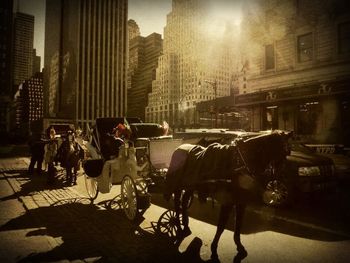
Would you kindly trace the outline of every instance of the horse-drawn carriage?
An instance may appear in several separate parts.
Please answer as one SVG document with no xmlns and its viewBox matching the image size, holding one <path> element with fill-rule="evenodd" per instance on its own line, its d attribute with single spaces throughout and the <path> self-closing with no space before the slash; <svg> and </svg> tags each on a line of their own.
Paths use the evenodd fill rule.
<svg viewBox="0 0 350 263">
<path fill-rule="evenodd" d="M 217 197 L 221 204 L 217 231 L 211 244 L 212 258 L 218 259 L 217 248 L 220 237 L 223 232 L 233 206 L 236 208 L 236 215 L 234 237 L 238 252 L 237 259 L 242 259 L 248 255 L 241 242 L 240 235 L 244 212 L 251 193 L 255 188 L 254 182 L 264 175 L 267 168 L 273 167 L 271 175 L 279 176 L 278 170 L 283 167 L 284 161 L 289 153 L 288 142 L 289 135 L 282 132 L 274 132 L 257 136 L 246 140 L 238 140 L 230 145 L 212 144 L 207 147 L 202 147 L 197 145 L 183 144 L 183 140 L 164 135 L 162 125 L 146 123 L 130 123 L 131 135 L 129 142 L 115 147 L 115 140 L 111 140 L 110 134 L 117 124 L 127 122 L 122 118 L 98 118 L 85 146 L 90 157 L 84 161 L 85 179 L 88 194 L 92 201 L 97 197 L 98 193 L 109 193 L 112 185 L 121 184 L 120 198 L 122 207 L 128 219 L 134 220 L 140 212 L 148 208 L 150 204 L 150 196 L 148 189 L 154 178 L 165 178 L 164 196 L 168 199 L 173 196 L 175 208 L 175 220 L 167 219 L 159 221 L 160 226 L 165 225 L 166 230 L 171 232 L 173 227 L 181 238 L 191 233 L 188 223 L 189 219 L 187 211 L 194 191 L 198 193 Z"/>
<path fill-rule="evenodd" d="M 154 184 L 155 181 L 162 181 L 168 168 L 173 151 L 181 144 L 182 140 L 178 140 L 174 139 L 170 136 L 164 135 L 164 129 L 160 124 L 150 123 L 133 122 L 135 119 L 113 118 L 97 118 L 95 124 L 90 131 L 88 141 L 85 141 L 83 146 L 87 156 L 83 163 L 83 167 L 85 172 L 85 182 L 88 195 L 92 201 L 97 198 L 98 193 L 109 193 L 114 185 L 121 185 L 120 188 L 121 205 L 128 219 L 133 220 L 138 216 L 138 214 L 148 208 L 150 204 L 150 199 L 149 186 Z M 122 143 L 114 138 L 112 134 L 113 130 L 118 124 L 126 124 L 131 131 L 130 137 Z"/>
</svg>

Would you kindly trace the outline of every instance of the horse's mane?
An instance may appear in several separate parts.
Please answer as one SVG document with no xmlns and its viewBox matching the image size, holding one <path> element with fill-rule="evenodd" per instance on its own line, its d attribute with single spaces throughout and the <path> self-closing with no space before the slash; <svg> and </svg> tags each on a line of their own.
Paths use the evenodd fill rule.
<svg viewBox="0 0 350 263">
<path fill-rule="evenodd" d="M 240 145 L 240 148 L 248 166 L 255 172 L 259 172 L 265 168 L 268 162 L 272 160 L 277 161 L 284 158 L 285 153 L 284 145 L 286 138 L 284 133 L 278 132 L 272 132 L 270 133 L 264 134 L 253 137 L 243 141 Z"/>
</svg>

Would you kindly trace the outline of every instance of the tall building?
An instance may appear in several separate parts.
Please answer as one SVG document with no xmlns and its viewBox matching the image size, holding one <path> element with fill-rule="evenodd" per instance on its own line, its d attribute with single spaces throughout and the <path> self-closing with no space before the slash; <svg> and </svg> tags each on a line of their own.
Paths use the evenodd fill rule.
<svg viewBox="0 0 350 263">
<path fill-rule="evenodd" d="M 248 110 L 250 117 L 250 126 L 251 130 L 270 129 L 283 129 L 292 130 L 300 136 L 316 142 L 337 143 L 341 142 L 350 145 L 350 88 L 350 8 L 346 0 L 319 1 L 303 0 L 296 1 L 292 0 L 284 1 L 271 0 L 267 1 L 246 2 L 245 11 L 243 15 L 241 47 L 242 56 L 246 62 L 243 70 L 245 74 L 245 82 L 240 82 L 240 94 L 235 99 L 235 106 Z"/>
<path fill-rule="evenodd" d="M 138 36 L 140 36 L 140 31 L 139 27 L 136 22 L 132 19 L 129 19 L 128 22 L 128 39 L 129 41 Z"/>
<path fill-rule="evenodd" d="M 12 96 L 12 85 L 11 72 L 12 66 L 11 62 L 12 54 L 12 44 L 13 28 L 12 24 L 13 16 L 13 0 L 5 0 L 0 2 L 0 36 L 0 77 L 0 134 L 6 133 L 9 129 L 8 125 L 9 121 L 9 107 Z"/>
<path fill-rule="evenodd" d="M 33 52 L 34 30 L 34 16 L 18 12 L 14 14 L 14 31 L 13 54 L 13 84 L 15 88 L 21 83 L 31 77 L 33 68 Z"/>
<path fill-rule="evenodd" d="M 36 55 L 36 49 L 33 49 L 33 59 L 32 57 L 33 64 L 32 75 L 34 75 L 36 73 L 41 72 L 41 57 Z"/>
<path fill-rule="evenodd" d="M 85 127 L 99 117 L 123 116 L 126 112 L 127 98 L 126 93 L 127 79 L 126 75 L 127 59 L 127 0 L 86 1 L 48 0 L 46 6 L 45 53 L 45 60 L 44 64 L 45 70 L 44 84 L 45 88 L 45 115 L 50 118 L 70 120 L 80 127 Z"/>
<path fill-rule="evenodd" d="M 129 18 L 128 23 L 128 60 L 127 81 L 127 89 L 129 90 L 131 87 L 131 76 L 134 75 L 134 71 L 136 67 L 138 62 L 138 49 L 136 48 L 131 48 L 130 43 L 134 38 L 140 36 L 140 31 L 139 27 L 135 21 Z"/>
<path fill-rule="evenodd" d="M 128 73 L 130 77 L 130 86 L 128 90 L 128 108 L 127 115 L 142 118 L 140 119 L 145 120 L 145 109 L 148 103 L 148 95 L 152 90 L 152 83 L 155 78 L 155 74 L 158 63 L 158 59 L 161 54 L 162 48 L 162 39 L 160 34 L 154 33 L 146 37 L 139 36 L 135 37 L 129 41 L 129 69 Z"/>
<path fill-rule="evenodd" d="M 19 86 L 17 91 L 15 95 L 14 106 L 15 104 L 16 117 L 15 124 L 12 131 L 16 136 L 23 137 L 27 137 L 31 129 L 34 130 L 36 129 L 36 122 L 43 118 L 43 73 L 37 73 L 27 80 L 23 81 Z"/>
<path fill-rule="evenodd" d="M 196 103 L 207 100 L 229 95 L 231 75 L 233 71 L 235 56 L 231 40 L 232 28 L 227 24 L 222 27 L 225 30 L 219 32 L 214 26 L 215 24 L 211 12 L 212 8 L 210 0 L 191 0 L 187 1 L 179 0 L 174 0 L 172 6 L 172 10 L 167 16 L 167 23 L 164 29 L 164 34 L 163 53 L 160 57 L 158 63 L 158 67 L 156 71 L 156 78 L 152 84 L 152 91 L 149 95 L 146 110 L 146 120 L 158 122 L 165 120 L 173 126 L 196 125 L 197 121 L 197 115 L 195 109 Z"/>
</svg>

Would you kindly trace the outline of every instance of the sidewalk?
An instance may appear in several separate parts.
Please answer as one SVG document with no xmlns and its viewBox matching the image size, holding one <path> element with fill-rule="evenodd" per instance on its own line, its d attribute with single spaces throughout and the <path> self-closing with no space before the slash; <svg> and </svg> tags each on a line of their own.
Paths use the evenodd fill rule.
<svg viewBox="0 0 350 263">
<path fill-rule="evenodd" d="M 21 158 L 10 158 L 0 159 L 0 201 L 0 220 L 1 224 L 0 239 L 0 262 L 15 262 L 33 254 L 52 250 L 62 244 L 61 237 L 53 237 L 47 234 L 47 229 L 41 226 L 41 222 L 46 220 L 45 215 L 38 217 L 31 211 L 35 211 L 41 208 L 46 208 L 70 199 L 72 200 L 83 197 L 72 189 L 66 188 L 48 188 L 46 185 L 46 178 L 43 176 L 40 177 L 36 175 L 32 178 L 27 177 L 26 171 L 29 164 L 29 158 L 23 157 Z"/>
<path fill-rule="evenodd" d="M 107 204 L 90 205 L 90 200 L 78 193 L 74 187 L 66 187 L 59 181 L 52 187 L 47 185 L 45 176 L 36 175 L 29 177 L 26 172 L 28 166 L 29 158 L 10 158 L 0 159 L 0 262 L 169 262 L 197 262 L 192 255 L 189 261 L 187 253 L 181 253 L 171 239 L 162 235 L 156 235 L 152 227 L 144 228 L 139 221 L 133 223 L 126 219 L 122 210 Z M 146 221 L 148 225 L 153 222 Z"/>
</svg>

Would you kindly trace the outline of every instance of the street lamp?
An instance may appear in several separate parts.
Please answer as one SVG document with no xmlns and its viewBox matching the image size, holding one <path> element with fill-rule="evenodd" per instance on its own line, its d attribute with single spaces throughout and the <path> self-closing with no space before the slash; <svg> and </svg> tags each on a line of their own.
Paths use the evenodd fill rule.
<svg viewBox="0 0 350 263">
<path fill-rule="evenodd" d="M 217 83 L 216 79 L 215 81 L 204 80 L 205 83 L 210 84 L 214 91 L 214 106 L 215 122 L 215 128 L 217 128 L 218 111 L 217 110 Z M 199 81 L 199 86 L 201 86 L 201 84 Z"/>
</svg>

